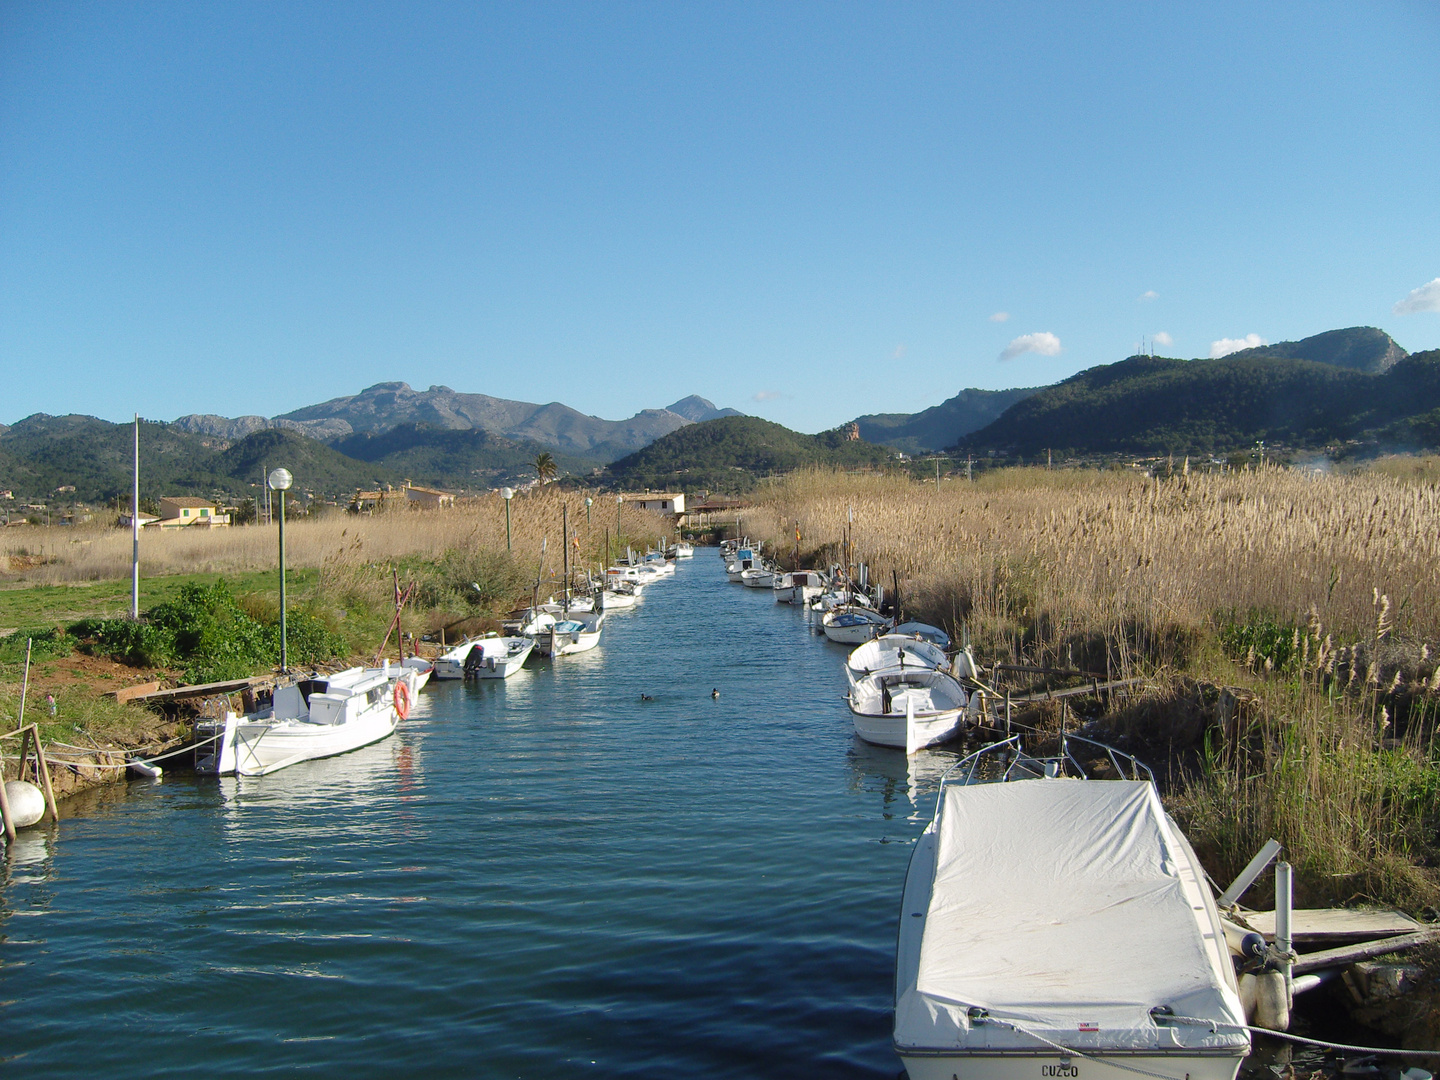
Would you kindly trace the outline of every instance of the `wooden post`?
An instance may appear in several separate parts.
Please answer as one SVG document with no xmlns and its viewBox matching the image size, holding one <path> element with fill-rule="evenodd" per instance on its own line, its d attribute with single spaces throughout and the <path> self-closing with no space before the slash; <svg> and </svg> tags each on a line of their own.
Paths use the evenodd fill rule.
<svg viewBox="0 0 1440 1080">
<path fill-rule="evenodd" d="M 32 725 L 35 744 L 36 761 L 47 806 L 52 821 L 58 822 L 58 810 L 52 788 L 51 780 L 43 747 L 39 734 L 38 726 Z"/>
<path fill-rule="evenodd" d="M 16 838 L 16 831 L 11 814 L 7 795 L 5 791 L 5 780 L 2 768 L 0 771 L 0 822 L 3 822 L 3 830 L 8 842 L 13 842 Z"/>
</svg>

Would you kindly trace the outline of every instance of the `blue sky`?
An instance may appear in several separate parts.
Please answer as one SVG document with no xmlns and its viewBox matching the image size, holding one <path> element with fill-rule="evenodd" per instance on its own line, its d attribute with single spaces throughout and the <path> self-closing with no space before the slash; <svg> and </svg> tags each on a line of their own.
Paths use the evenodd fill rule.
<svg viewBox="0 0 1440 1080">
<path fill-rule="evenodd" d="M 612 419 L 692 393 L 811 432 L 865 413 L 924 409 L 964 388 L 1039 385 L 1129 354 L 1146 337 L 1160 354 L 1205 358 L 1221 340 L 1287 340 L 1346 325 L 1380 325 L 1412 352 L 1439 344 L 1440 268 L 1440 5 L 1428 0 L 1327 3 L 685 4 L 5 3 L 0 14 L 0 422 L 39 412 L 167 419 L 192 412 L 276 414 L 389 379 L 568 405 Z"/>
</svg>

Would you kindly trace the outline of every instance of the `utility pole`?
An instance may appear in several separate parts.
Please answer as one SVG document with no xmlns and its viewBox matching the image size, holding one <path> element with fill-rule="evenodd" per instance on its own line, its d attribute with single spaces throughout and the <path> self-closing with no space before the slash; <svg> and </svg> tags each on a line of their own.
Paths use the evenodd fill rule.
<svg viewBox="0 0 1440 1080">
<path fill-rule="evenodd" d="M 132 582 L 131 615 L 132 620 L 138 620 L 139 614 L 139 486 L 139 419 L 137 411 L 134 416 L 133 472 L 132 503 Z"/>
</svg>

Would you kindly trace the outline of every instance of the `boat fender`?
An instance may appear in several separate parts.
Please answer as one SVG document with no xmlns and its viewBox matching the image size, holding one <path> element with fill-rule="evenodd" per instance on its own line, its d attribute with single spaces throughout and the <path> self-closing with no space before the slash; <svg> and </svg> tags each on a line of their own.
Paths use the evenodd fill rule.
<svg viewBox="0 0 1440 1080">
<path fill-rule="evenodd" d="M 16 828 L 24 828 L 34 825 L 40 821 L 44 815 L 46 807 L 44 796 L 39 787 L 26 781 L 18 780 L 5 781 L 5 793 L 10 812 L 11 821 Z"/>
<path fill-rule="evenodd" d="M 411 707 L 411 694 L 408 684 L 403 680 L 398 680 L 395 685 L 393 695 L 395 711 L 401 720 L 408 719 Z"/>
<path fill-rule="evenodd" d="M 1255 1026 L 1274 1031 L 1287 1031 L 1289 1026 L 1289 1001 L 1283 972 L 1271 970 L 1256 975 Z"/>
</svg>

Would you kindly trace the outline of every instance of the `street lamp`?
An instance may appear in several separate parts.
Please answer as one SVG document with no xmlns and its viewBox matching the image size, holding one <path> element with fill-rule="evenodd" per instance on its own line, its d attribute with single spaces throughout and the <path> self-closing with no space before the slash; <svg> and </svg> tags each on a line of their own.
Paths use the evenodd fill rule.
<svg viewBox="0 0 1440 1080">
<path fill-rule="evenodd" d="M 513 489 L 509 487 L 503 487 L 500 491 L 501 496 L 505 503 L 506 515 L 507 543 L 507 552 L 512 552 L 511 517 L 511 502 L 515 493 Z"/>
<path fill-rule="evenodd" d="M 279 573 L 280 639 L 280 666 L 282 673 L 288 673 L 285 578 L 285 550 L 284 535 L 285 513 L 285 499 L 284 492 L 290 488 L 293 482 L 292 474 L 286 468 L 277 468 L 268 473 L 267 482 L 270 489 L 279 493 Z"/>
<path fill-rule="evenodd" d="M 587 518 L 587 528 L 589 527 L 591 518 L 591 508 L 593 501 L 592 497 L 587 496 L 584 501 L 584 504 L 586 508 Z"/>
</svg>

